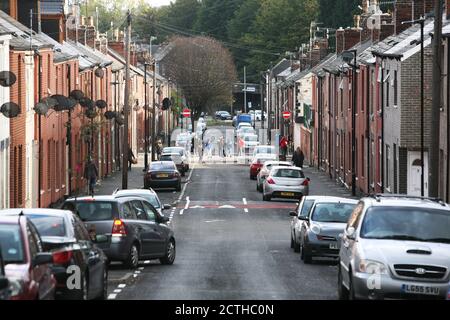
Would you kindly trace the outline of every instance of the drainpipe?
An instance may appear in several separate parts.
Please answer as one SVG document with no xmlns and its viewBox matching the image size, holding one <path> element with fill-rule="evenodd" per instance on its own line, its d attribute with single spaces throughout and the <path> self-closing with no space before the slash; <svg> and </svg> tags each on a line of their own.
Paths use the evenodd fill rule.
<svg viewBox="0 0 450 320">
<path fill-rule="evenodd" d="M 384 73 L 383 64 L 383 60 L 382 58 L 381 79 L 381 147 L 381 173 L 380 171 L 381 179 L 381 193 L 384 193 Z"/>
<path fill-rule="evenodd" d="M 331 111 L 331 75 L 329 75 L 328 82 L 328 115 L 329 113 L 328 122 L 328 145 L 329 171 L 329 176 L 331 180 L 332 178 L 332 168 L 331 161 L 332 157 L 331 148 L 332 141 L 331 128 L 331 118 L 333 115 Z"/>
<path fill-rule="evenodd" d="M 367 66 L 366 71 L 366 128 L 367 150 L 367 193 L 370 194 L 370 165 L 371 161 L 370 156 L 371 145 L 370 136 L 370 114 L 369 110 L 370 104 L 370 93 L 369 95 L 370 89 L 370 66 Z"/>
<path fill-rule="evenodd" d="M 69 155 L 68 164 L 68 193 L 69 197 L 71 195 L 72 187 L 72 133 L 71 129 L 72 119 L 72 113 L 70 109 L 69 108 L 68 115 L 68 120 L 66 128 L 67 132 L 68 130 L 67 137 L 68 151 Z M 72 65 L 68 64 L 67 78 L 68 82 L 68 96 L 70 95 L 71 89 L 71 66 Z"/>
<path fill-rule="evenodd" d="M 42 204 L 41 194 L 42 178 L 43 173 L 42 170 L 42 147 L 43 149 L 42 140 L 42 123 L 41 114 L 39 114 L 38 117 L 38 173 L 38 207 L 41 208 Z M 42 99 L 42 57 L 39 51 L 35 50 L 34 54 L 38 56 L 38 74 L 39 72 L 38 81 L 38 100 L 41 101 Z"/>
<path fill-rule="evenodd" d="M 318 149 L 318 160 L 317 167 L 319 171 L 320 171 L 322 159 L 322 130 L 322 94 L 321 96 L 322 88 L 322 79 L 319 75 L 318 78 L 318 139 L 317 143 Z"/>
<path fill-rule="evenodd" d="M 449 191 L 450 185 L 449 177 L 450 167 L 450 161 L 448 158 L 450 151 L 450 83 L 449 79 L 450 73 L 450 34 L 444 34 L 443 37 L 446 38 L 447 42 L 447 94 L 446 98 L 447 104 L 447 151 L 446 174 L 446 202 L 449 203 L 450 199 Z"/>
</svg>

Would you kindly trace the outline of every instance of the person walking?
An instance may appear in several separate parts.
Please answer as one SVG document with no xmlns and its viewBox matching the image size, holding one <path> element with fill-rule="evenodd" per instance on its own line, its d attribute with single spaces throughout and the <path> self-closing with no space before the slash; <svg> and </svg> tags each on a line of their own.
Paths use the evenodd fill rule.
<svg viewBox="0 0 450 320">
<path fill-rule="evenodd" d="M 297 147 L 297 148 L 294 153 L 293 156 L 292 160 L 293 162 L 296 167 L 303 168 L 304 156 L 304 155 L 300 147 Z"/>
<path fill-rule="evenodd" d="M 281 153 L 281 157 L 284 162 L 286 159 L 287 154 L 288 140 L 286 137 L 287 136 L 282 136 L 282 137 L 279 144 L 280 145 Z"/>
<path fill-rule="evenodd" d="M 131 171 L 132 165 L 132 164 L 136 164 L 137 162 L 133 152 L 131 148 L 129 148 L 128 151 L 128 160 L 129 166 L 128 170 Z"/>
<path fill-rule="evenodd" d="M 85 167 L 84 173 L 84 177 L 88 182 L 89 189 L 88 190 L 89 195 L 94 196 L 94 189 L 98 176 L 98 170 L 95 164 L 92 160 L 93 159 L 89 159 Z"/>
</svg>

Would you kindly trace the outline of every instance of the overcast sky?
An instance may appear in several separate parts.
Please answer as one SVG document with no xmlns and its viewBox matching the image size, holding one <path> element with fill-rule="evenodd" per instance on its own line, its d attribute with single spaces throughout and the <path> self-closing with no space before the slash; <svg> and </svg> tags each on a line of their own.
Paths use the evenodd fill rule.
<svg viewBox="0 0 450 320">
<path fill-rule="evenodd" d="M 160 7 L 158 6 L 166 5 L 170 4 L 170 0 L 146 0 L 149 4 L 155 7 Z"/>
</svg>

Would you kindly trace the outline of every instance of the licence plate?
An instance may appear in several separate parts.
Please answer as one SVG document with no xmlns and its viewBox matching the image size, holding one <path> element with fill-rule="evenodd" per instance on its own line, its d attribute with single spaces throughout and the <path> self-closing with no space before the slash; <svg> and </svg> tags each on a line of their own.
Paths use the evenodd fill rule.
<svg viewBox="0 0 450 320">
<path fill-rule="evenodd" d="M 414 294 L 433 295 L 439 295 L 440 291 L 439 288 L 430 286 L 414 285 L 403 284 L 402 287 L 402 292 L 407 293 Z"/>
<path fill-rule="evenodd" d="M 170 176 L 167 174 L 159 174 L 158 173 L 157 178 L 167 178 Z"/>
<path fill-rule="evenodd" d="M 338 246 L 338 244 L 336 243 L 331 243 L 329 246 L 330 249 L 339 249 Z"/>
<path fill-rule="evenodd" d="M 294 196 L 294 193 L 290 192 L 281 192 L 281 196 Z"/>
</svg>

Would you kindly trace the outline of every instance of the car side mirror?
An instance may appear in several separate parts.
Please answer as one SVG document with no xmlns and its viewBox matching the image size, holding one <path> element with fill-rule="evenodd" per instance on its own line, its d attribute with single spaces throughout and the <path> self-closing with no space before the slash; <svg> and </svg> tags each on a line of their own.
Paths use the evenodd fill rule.
<svg viewBox="0 0 450 320">
<path fill-rule="evenodd" d="M 9 282 L 8 278 L 4 277 L 0 277 L 0 290 L 3 290 L 9 287 Z"/>
<path fill-rule="evenodd" d="M 165 216 L 162 216 L 158 218 L 158 222 L 161 223 L 166 223 L 170 221 L 170 220 L 169 218 Z"/>
<path fill-rule="evenodd" d="M 32 261 L 32 267 L 40 266 L 41 265 L 53 263 L 53 255 L 50 253 L 38 253 L 34 258 Z"/>
<path fill-rule="evenodd" d="M 107 243 L 108 241 L 108 237 L 105 235 L 96 235 L 95 238 L 94 242 L 99 244 L 102 243 Z"/>
<path fill-rule="evenodd" d="M 354 227 L 350 227 L 346 230 L 345 234 L 347 238 L 351 240 L 355 240 L 356 236 L 356 231 Z"/>
<path fill-rule="evenodd" d="M 295 211 L 290 211 L 289 215 L 292 217 L 296 217 L 297 216 L 297 212 Z"/>
<path fill-rule="evenodd" d="M 306 221 L 308 221 L 308 217 L 304 216 L 299 216 L 299 220 Z"/>
<path fill-rule="evenodd" d="M 163 210 L 168 210 L 172 208 L 172 206 L 168 204 L 164 204 L 163 206 Z"/>
</svg>

